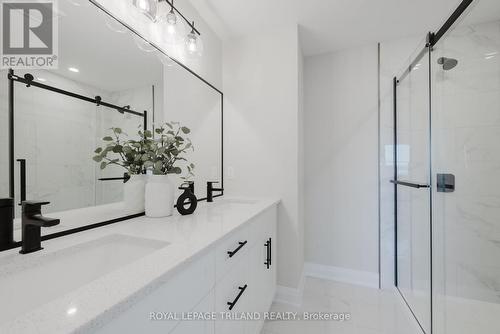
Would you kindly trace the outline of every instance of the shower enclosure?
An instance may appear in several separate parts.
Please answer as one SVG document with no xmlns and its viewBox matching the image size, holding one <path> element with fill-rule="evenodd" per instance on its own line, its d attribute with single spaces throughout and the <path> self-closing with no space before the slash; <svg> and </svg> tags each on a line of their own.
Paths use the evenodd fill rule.
<svg viewBox="0 0 500 334">
<path fill-rule="evenodd" d="M 500 333 L 500 2 L 496 0 L 464 0 L 440 30 L 428 35 L 421 49 L 403 73 L 394 79 L 394 177 L 395 257 L 395 285 L 424 332 L 438 334 L 477 333 Z"/>
</svg>

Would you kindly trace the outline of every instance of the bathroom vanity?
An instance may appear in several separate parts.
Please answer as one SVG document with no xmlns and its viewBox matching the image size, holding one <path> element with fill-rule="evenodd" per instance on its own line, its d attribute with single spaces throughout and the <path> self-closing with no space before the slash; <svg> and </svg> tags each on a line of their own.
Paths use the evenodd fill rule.
<svg viewBox="0 0 500 334">
<path fill-rule="evenodd" d="M 271 199 L 252 200 L 246 199 L 216 199 L 214 203 L 201 203 L 196 213 L 190 216 L 175 215 L 171 217 L 154 219 L 142 217 L 44 242 L 42 251 L 22 256 L 14 249 L 0 253 L 0 294 L 4 302 L 0 305 L 0 333 L 7 333 L 190 333 L 259 333 L 264 319 L 231 321 L 223 318 L 238 317 L 242 314 L 267 311 L 273 299 L 276 285 L 276 240 L 277 200 Z M 209 320 L 184 320 L 202 312 Z"/>
</svg>

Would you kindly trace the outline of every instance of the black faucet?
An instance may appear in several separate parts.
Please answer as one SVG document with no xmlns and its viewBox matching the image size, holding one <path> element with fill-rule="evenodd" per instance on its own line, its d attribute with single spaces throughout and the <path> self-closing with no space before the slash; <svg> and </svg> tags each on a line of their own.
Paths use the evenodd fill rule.
<svg viewBox="0 0 500 334">
<path fill-rule="evenodd" d="M 8 249 L 13 245 L 14 241 L 13 235 L 14 215 L 14 200 L 11 198 L 2 198 L 0 201 L 0 250 Z"/>
<path fill-rule="evenodd" d="M 57 225 L 60 223 L 60 219 L 48 218 L 41 215 L 41 207 L 44 205 L 50 204 L 50 202 L 24 201 L 22 204 L 22 248 L 20 252 L 22 254 L 31 253 L 43 249 L 41 246 L 41 227 L 49 227 Z"/>
<path fill-rule="evenodd" d="M 208 183 L 207 181 L 207 202 L 213 202 L 213 192 L 215 191 L 222 192 L 225 190 L 222 188 L 215 188 L 214 189 L 213 184 L 220 183 L 218 182 L 209 181 Z"/>
</svg>

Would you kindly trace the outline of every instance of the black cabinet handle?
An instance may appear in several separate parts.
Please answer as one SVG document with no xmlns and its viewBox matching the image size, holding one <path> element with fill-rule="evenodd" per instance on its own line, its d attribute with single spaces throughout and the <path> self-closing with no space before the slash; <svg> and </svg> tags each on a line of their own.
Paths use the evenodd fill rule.
<svg viewBox="0 0 500 334">
<path fill-rule="evenodd" d="M 269 238 L 269 265 L 272 265 L 272 238 Z"/>
<path fill-rule="evenodd" d="M 236 304 L 247 288 L 249 286 L 246 284 L 242 287 L 237 288 L 240 290 L 240 291 L 237 296 L 234 300 L 233 302 L 227 302 L 228 307 L 229 305 L 229 310 L 232 310 Z"/>
<path fill-rule="evenodd" d="M 266 261 L 264 264 L 266 265 L 267 269 L 269 269 L 272 263 L 272 238 L 269 238 L 267 242 L 263 245 L 266 247 L 267 254 L 266 255 Z"/>
<path fill-rule="evenodd" d="M 247 244 L 247 241 L 243 241 L 245 242 L 239 242 L 239 244 L 238 248 L 237 248 L 233 251 L 229 251 L 226 253 L 230 256 L 228 257 L 231 258 L 240 250 Z"/>
</svg>

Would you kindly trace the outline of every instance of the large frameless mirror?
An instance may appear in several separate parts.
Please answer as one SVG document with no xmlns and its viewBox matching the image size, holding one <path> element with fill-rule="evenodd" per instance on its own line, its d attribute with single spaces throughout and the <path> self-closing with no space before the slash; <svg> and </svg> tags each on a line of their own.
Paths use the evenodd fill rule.
<svg viewBox="0 0 500 334">
<path fill-rule="evenodd" d="M 192 148 L 184 156 L 185 160 L 180 174 L 170 174 L 176 189 L 188 180 L 194 182 L 195 194 L 200 200 L 206 197 L 206 181 L 222 181 L 222 93 L 192 71 L 166 55 L 90 1 L 60 1 L 58 10 L 59 20 L 59 65 L 57 70 L 32 70 L 11 72 L 17 80 L 8 80 L 8 70 L 2 70 L 0 84 L 0 114 L 1 120 L 0 143 L 4 153 L 0 158 L 0 196 L 4 197 L 13 196 L 16 202 L 14 233 L 15 242 L 21 240 L 20 222 L 21 200 L 34 200 L 51 202 L 42 211 L 49 216 L 62 219 L 59 225 L 41 230 L 44 236 L 67 233 L 87 227 L 121 220 L 141 215 L 145 211 L 124 204 L 124 191 L 130 172 L 118 163 L 101 164 L 109 160 L 96 158 L 102 148 L 117 140 L 139 140 L 139 131 L 149 130 L 153 139 L 160 135 L 155 130 L 168 122 L 176 129 L 181 128 L 180 135 L 192 143 Z M 14 131 L 8 131 L 9 105 L 13 107 Z M 7 155 L 9 142 L 14 142 L 13 156 Z M 8 98 L 9 84 L 13 89 L 13 99 Z M 111 160 L 120 158 L 111 152 L 108 156 Z M 33 80 L 31 85 L 23 80 Z"/>
</svg>

